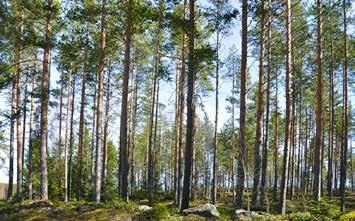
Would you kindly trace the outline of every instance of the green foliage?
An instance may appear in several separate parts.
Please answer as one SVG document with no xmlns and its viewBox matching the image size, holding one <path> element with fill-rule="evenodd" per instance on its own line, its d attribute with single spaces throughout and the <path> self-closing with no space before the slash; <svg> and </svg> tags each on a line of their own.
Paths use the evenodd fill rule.
<svg viewBox="0 0 355 221">
<path fill-rule="evenodd" d="M 299 212 L 297 213 L 293 213 L 289 215 L 289 217 L 290 221 L 312 221 L 313 219 L 313 218 L 310 212 Z"/>
<path fill-rule="evenodd" d="M 170 216 L 170 212 L 168 208 L 166 206 L 162 205 L 158 205 L 151 210 L 146 211 L 141 215 L 147 220 L 165 220 L 169 218 Z"/>
<path fill-rule="evenodd" d="M 314 201 L 309 209 L 309 210 L 312 214 L 318 217 L 323 218 L 325 219 L 326 217 L 331 219 L 335 219 L 339 218 L 340 214 L 340 208 L 336 202 L 331 201 L 323 199 L 318 203 Z"/>
<path fill-rule="evenodd" d="M 355 211 L 354 211 L 347 213 L 341 216 L 340 215 L 340 219 L 338 220 L 343 221 L 350 221 L 355 220 Z"/>
</svg>

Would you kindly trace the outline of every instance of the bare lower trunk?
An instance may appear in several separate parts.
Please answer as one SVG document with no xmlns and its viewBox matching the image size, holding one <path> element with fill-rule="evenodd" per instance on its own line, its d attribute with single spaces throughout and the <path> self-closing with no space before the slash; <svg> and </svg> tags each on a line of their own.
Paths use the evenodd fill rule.
<svg viewBox="0 0 355 221">
<path fill-rule="evenodd" d="M 48 119 L 49 99 L 50 93 L 49 89 L 50 79 L 49 74 L 50 76 L 49 61 L 50 47 L 51 33 L 51 29 L 52 1 L 50 0 L 47 2 L 49 3 L 46 16 L 45 35 L 43 61 L 43 68 L 41 88 L 41 124 L 40 122 L 41 127 L 40 132 L 41 136 L 40 141 L 40 150 L 41 184 L 41 197 L 44 201 L 48 199 L 48 183 L 47 160 L 47 154 L 48 132 Z"/>
<path fill-rule="evenodd" d="M 128 192 L 128 174 L 129 170 L 128 165 L 127 136 L 127 113 L 128 87 L 129 83 L 130 63 L 131 40 L 133 32 L 132 28 L 133 22 L 133 0 L 128 0 L 127 10 L 127 14 L 125 40 L 124 70 L 122 88 L 121 114 L 120 123 L 120 152 L 119 167 L 120 175 L 119 180 L 120 196 L 123 200 L 127 200 Z"/>
<path fill-rule="evenodd" d="M 347 28 L 347 19 L 346 6 L 346 2 L 347 1 L 343 0 L 343 24 L 344 28 L 343 32 L 344 44 L 344 62 L 343 67 L 344 65 L 343 72 L 343 112 L 342 135 L 342 140 L 341 157 L 340 164 L 341 162 L 340 171 L 340 194 L 341 198 L 340 201 L 341 211 L 345 213 L 345 196 L 346 176 L 347 160 L 348 138 L 348 101 L 348 51 Z"/>
<path fill-rule="evenodd" d="M 265 12 L 264 5 L 264 0 L 262 0 L 260 8 L 261 12 L 260 25 L 260 36 L 259 43 L 260 47 L 259 58 L 259 77 L 258 88 L 257 109 L 257 113 L 256 132 L 255 137 L 254 160 L 254 173 L 253 184 L 252 203 L 253 207 L 258 208 L 260 202 L 259 201 L 260 180 L 261 160 L 260 150 L 261 142 L 261 136 L 262 124 L 264 108 L 264 90 L 263 86 L 264 82 L 264 26 L 265 20 L 264 16 Z"/>
<path fill-rule="evenodd" d="M 106 35 L 105 31 L 106 23 L 106 0 L 103 0 L 101 7 L 101 17 L 100 22 L 101 20 L 100 37 L 100 49 L 98 75 L 98 94 L 97 103 L 96 126 L 96 142 L 95 140 L 96 151 L 95 178 L 95 201 L 100 203 L 101 195 L 101 189 L 102 181 L 101 176 L 102 156 L 102 144 L 101 140 L 102 130 L 102 117 L 103 95 L 103 83 L 104 77 L 105 55 Z"/>
<path fill-rule="evenodd" d="M 286 8 L 286 49 L 287 47 L 286 54 L 286 83 L 285 87 L 286 105 L 285 103 L 286 108 L 285 115 L 286 113 L 285 121 L 285 125 L 284 148 L 284 155 L 283 160 L 282 177 L 280 190 L 279 211 L 284 215 L 286 211 L 286 203 L 287 185 L 288 175 L 289 159 L 288 154 L 289 142 L 290 120 L 290 89 L 291 67 L 292 56 L 291 53 L 292 44 L 291 29 L 291 0 L 285 0 Z"/>
<path fill-rule="evenodd" d="M 137 80 L 138 70 L 136 69 L 132 76 L 132 85 L 133 91 L 132 95 L 131 108 L 131 121 L 130 142 L 129 147 L 130 145 L 130 160 L 131 158 L 130 165 L 130 184 L 131 188 L 130 191 L 130 195 L 132 196 L 135 189 L 135 166 L 134 168 L 135 160 L 135 147 L 136 143 L 135 138 L 136 134 L 137 108 L 138 84 Z"/>
<path fill-rule="evenodd" d="M 13 194 L 13 183 L 14 163 L 14 135 L 15 131 L 16 107 L 16 99 L 17 97 L 16 92 L 17 94 L 16 85 L 16 81 L 15 76 L 12 81 L 12 88 L 11 107 L 10 126 L 10 133 L 9 162 L 9 175 L 8 173 L 9 179 L 8 184 L 7 199 L 11 201 Z"/>
<path fill-rule="evenodd" d="M 28 166 L 28 188 L 29 200 L 32 200 L 33 194 L 33 181 L 32 177 L 33 169 L 33 161 L 32 157 L 33 151 L 33 140 L 34 138 L 33 129 L 35 109 L 34 104 L 35 82 L 35 78 L 32 74 L 31 81 L 31 86 L 30 111 L 29 130 L 29 145 L 28 149 L 29 149 L 28 157 L 29 161 Z M 34 64 L 35 67 L 34 68 L 37 66 L 35 65 Z"/>
<path fill-rule="evenodd" d="M 111 91 L 110 87 L 111 69 L 111 60 L 109 60 L 108 74 L 107 79 L 106 97 L 105 116 L 104 124 L 103 139 L 103 157 L 102 176 L 102 186 L 103 190 L 105 188 L 108 168 L 107 169 L 108 163 L 108 132 L 110 116 L 110 103 Z"/>
<path fill-rule="evenodd" d="M 186 138 L 185 157 L 184 178 L 182 196 L 181 211 L 189 207 L 189 198 L 190 194 L 192 165 L 193 165 L 192 159 L 192 155 L 194 147 L 194 139 L 195 115 L 194 95 L 195 85 L 195 72 L 196 74 L 195 65 L 194 40 L 195 40 L 195 0 L 190 0 L 189 5 L 189 26 L 188 30 L 189 36 L 188 46 L 189 50 L 189 58 L 187 86 L 188 87 L 187 98 L 187 113 Z"/>
<path fill-rule="evenodd" d="M 240 98 L 240 149 L 238 157 L 237 179 L 236 196 L 236 208 L 238 209 L 242 208 L 243 203 L 245 171 L 244 163 L 245 163 L 246 144 L 245 137 L 245 131 L 246 109 L 246 90 L 247 68 L 247 50 L 248 20 L 247 22 L 248 14 L 248 0 L 243 0 L 242 5 L 242 54 L 241 61 Z"/>
<path fill-rule="evenodd" d="M 323 146 L 322 135 L 322 126 L 323 122 L 322 111 L 322 92 L 323 88 L 322 75 L 322 4 L 321 0 L 317 0 L 317 14 L 318 12 L 317 21 L 317 79 L 316 102 L 316 134 L 315 138 L 314 159 L 314 170 L 313 191 L 314 199 L 318 202 L 320 201 L 321 193 L 321 158 Z"/>
<path fill-rule="evenodd" d="M 69 148 L 69 152 L 68 171 L 68 180 L 67 178 L 68 185 L 67 183 L 68 191 L 68 200 L 70 199 L 71 195 L 71 189 L 72 171 L 72 162 L 73 154 L 74 136 L 74 113 L 75 95 L 75 80 L 73 77 L 72 90 L 71 107 L 70 128 Z"/>
<path fill-rule="evenodd" d="M 70 140 L 70 124 L 71 120 L 70 119 L 71 115 L 72 99 L 71 93 L 72 81 L 72 72 L 73 71 L 69 70 L 68 74 L 68 78 L 67 97 L 67 103 L 66 122 L 65 140 L 64 161 L 64 201 L 67 202 L 68 200 L 68 152 Z"/>
<path fill-rule="evenodd" d="M 216 1 L 217 6 L 216 37 L 216 70 L 215 101 L 215 119 L 214 138 L 213 159 L 213 166 L 212 189 L 211 193 L 212 199 L 212 204 L 216 204 L 217 196 L 217 172 L 218 168 L 217 159 L 218 137 L 218 118 L 219 98 L 218 100 L 219 94 L 219 47 L 220 29 L 219 25 L 220 13 L 220 1 Z"/>
<path fill-rule="evenodd" d="M 16 200 L 21 202 L 22 198 L 23 173 L 23 138 L 24 134 L 23 134 L 21 116 L 22 111 L 21 96 L 21 77 L 22 71 L 21 69 L 23 44 L 24 38 L 23 40 L 24 22 L 24 10 L 22 5 L 19 5 L 20 9 L 19 21 L 19 26 L 20 40 L 18 45 L 17 58 L 16 77 L 15 75 L 16 87 L 16 125 L 17 157 L 17 183 Z"/>
<path fill-rule="evenodd" d="M 261 187 L 261 191 L 260 201 L 261 205 L 265 207 L 267 204 L 268 199 L 267 196 L 266 190 L 267 174 L 268 152 L 269 142 L 268 144 L 269 132 L 269 128 L 270 96 L 270 92 L 271 70 L 271 18 L 269 18 L 268 25 L 268 35 L 267 56 L 267 61 L 268 65 L 267 68 L 267 72 L 266 101 L 265 126 L 265 130 L 263 147 L 262 158 L 262 166 Z"/>
<path fill-rule="evenodd" d="M 331 199 L 333 196 L 333 183 L 334 173 L 333 175 L 334 167 L 334 150 L 333 146 L 334 140 L 333 141 L 334 135 L 334 54 L 333 50 L 334 44 L 333 40 L 332 19 L 332 13 L 331 11 L 329 16 L 330 28 L 330 59 L 329 66 L 330 64 L 329 70 L 330 68 L 329 77 L 329 87 L 330 85 L 329 92 L 329 133 L 328 138 L 329 136 L 328 145 L 328 166 L 327 181 L 327 185 L 328 197 Z M 330 0 L 330 5 L 331 7 L 332 0 Z"/>
<path fill-rule="evenodd" d="M 76 195 L 77 201 L 79 201 L 82 193 L 81 188 L 82 173 L 83 167 L 82 163 L 83 147 L 83 138 L 85 119 L 84 121 L 85 116 L 85 112 L 86 92 L 86 80 L 87 74 L 86 76 L 87 64 L 87 49 L 85 46 L 84 53 L 84 58 L 83 65 L 82 78 L 81 99 L 80 110 L 79 123 L 78 146 L 77 163 L 77 167 L 76 188 Z"/>
<path fill-rule="evenodd" d="M 275 96 L 275 120 L 274 139 L 274 150 L 273 154 L 274 164 L 274 177 L 273 196 L 274 200 L 278 199 L 277 198 L 278 177 L 278 168 L 279 170 L 278 161 L 278 144 L 279 146 L 278 140 L 279 142 L 278 135 L 278 71 L 276 71 L 275 82 L 276 93 Z"/>
</svg>

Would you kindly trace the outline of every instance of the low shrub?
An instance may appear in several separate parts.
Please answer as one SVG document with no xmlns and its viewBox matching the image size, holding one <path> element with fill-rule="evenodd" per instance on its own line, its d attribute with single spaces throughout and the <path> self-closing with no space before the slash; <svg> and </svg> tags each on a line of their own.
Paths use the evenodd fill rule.
<svg viewBox="0 0 355 221">
<path fill-rule="evenodd" d="M 355 211 L 354 211 L 341 215 L 339 220 L 342 221 L 350 221 L 355 220 Z"/>
</svg>

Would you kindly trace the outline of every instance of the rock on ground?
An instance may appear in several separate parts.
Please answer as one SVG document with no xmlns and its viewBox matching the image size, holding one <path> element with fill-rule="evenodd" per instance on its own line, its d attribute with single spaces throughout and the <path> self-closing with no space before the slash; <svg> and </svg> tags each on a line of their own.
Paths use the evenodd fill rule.
<svg viewBox="0 0 355 221">
<path fill-rule="evenodd" d="M 262 216 L 269 216 L 269 214 L 264 212 L 254 211 L 249 211 L 241 209 L 237 209 L 239 210 L 236 210 L 234 214 L 234 218 L 239 219 L 251 219 Z"/>
<path fill-rule="evenodd" d="M 215 205 L 208 203 L 207 204 L 203 204 L 199 206 L 183 210 L 184 213 L 187 214 L 193 214 L 205 217 L 212 218 L 219 218 L 220 216 L 220 214 L 215 206 Z"/>
<path fill-rule="evenodd" d="M 140 205 L 138 208 L 139 211 L 147 211 L 152 210 L 152 207 L 145 205 Z"/>
</svg>

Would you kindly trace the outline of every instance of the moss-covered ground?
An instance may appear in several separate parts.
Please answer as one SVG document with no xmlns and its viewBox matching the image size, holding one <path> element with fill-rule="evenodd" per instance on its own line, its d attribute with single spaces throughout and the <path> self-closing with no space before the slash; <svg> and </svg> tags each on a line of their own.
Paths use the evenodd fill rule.
<svg viewBox="0 0 355 221">
<path fill-rule="evenodd" d="M 154 205 L 152 210 L 148 211 L 139 211 L 139 205 L 147 205 L 147 200 L 138 200 L 127 203 L 119 200 L 114 200 L 98 204 L 93 202 L 79 201 L 72 201 L 65 203 L 61 201 L 54 201 L 37 204 L 32 201 L 24 201 L 20 203 L 13 203 L 0 201 L 0 220 L 9 221 L 26 220 L 30 221 L 49 220 L 114 220 L 131 221 L 154 220 L 177 220 L 196 221 L 209 220 L 207 218 L 191 215 L 182 215 L 169 198 L 160 197 Z M 249 220 L 264 220 L 317 221 L 337 220 L 348 221 L 355 221 L 355 193 L 350 193 L 347 198 L 347 213 L 339 213 L 338 199 L 336 198 L 332 201 L 323 199 L 318 205 L 309 199 L 297 199 L 287 202 L 288 213 L 284 216 L 278 215 L 276 211 L 277 202 L 270 202 L 269 209 L 270 215 L 266 216 L 262 216 Z M 224 200 L 220 201 L 216 206 L 221 215 L 220 220 L 233 220 L 232 215 L 234 211 L 233 205 L 228 195 Z M 189 205 L 192 207 L 208 202 L 205 200 L 195 200 Z"/>
</svg>

